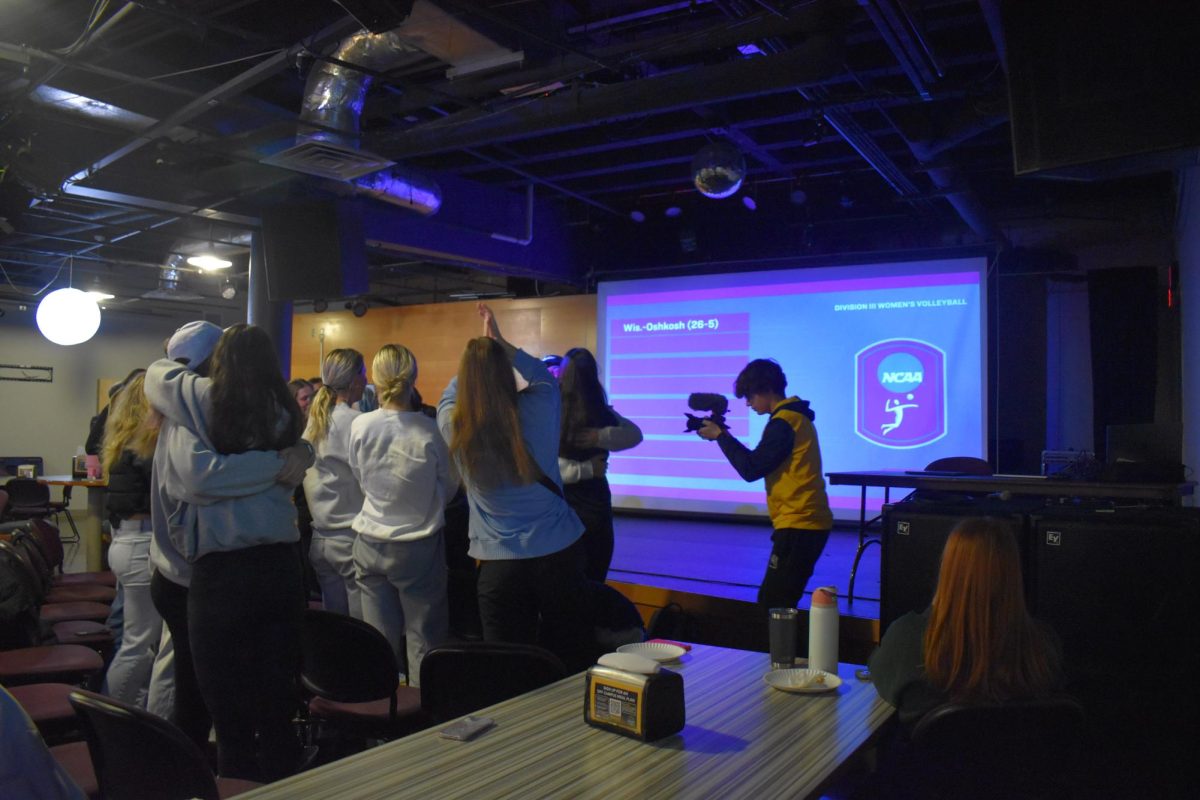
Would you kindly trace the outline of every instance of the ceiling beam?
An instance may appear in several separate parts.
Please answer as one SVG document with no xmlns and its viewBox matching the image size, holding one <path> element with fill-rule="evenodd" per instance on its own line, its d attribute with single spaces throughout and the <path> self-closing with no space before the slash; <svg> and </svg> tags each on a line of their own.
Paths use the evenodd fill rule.
<svg viewBox="0 0 1200 800">
<path fill-rule="evenodd" d="M 820 84 L 843 71 L 840 37 L 817 34 L 793 50 L 770 56 L 753 58 L 593 88 L 584 87 L 533 101 L 517 101 L 506 108 L 490 111 L 468 110 L 400 132 L 380 134 L 370 137 L 369 147 L 377 153 L 398 159 L 477 146 L 649 115 L 687 109 L 697 104 L 745 99 L 793 90 L 803 86 Z"/>
</svg>

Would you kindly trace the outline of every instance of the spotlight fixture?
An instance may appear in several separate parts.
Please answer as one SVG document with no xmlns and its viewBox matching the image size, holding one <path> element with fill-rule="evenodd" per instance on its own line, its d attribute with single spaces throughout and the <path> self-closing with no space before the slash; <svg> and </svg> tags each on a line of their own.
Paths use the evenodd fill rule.
<svg viewBox="0 0 1200 800">
<path fill-rule="evenodd" d="M 328 306 L 328 302 L 323 299 L 318 299 L 313 301 L 313 311 L 316 313 L 321 313 L 327 310 Z"/>
<path fill-rule="evenodd" d="M 227 277 L 222 283 L 220 289 L 221 297 L 227 300 L 233 300 L 237 293 L 237 286 L 233 279 Z"/>
<path fill-rule="evenodd" d="M 646 217 L 645 213 L 640 210 L 634 209 L 636 210 L 631 211 L 629 215 L 634 222 L 641 223 L 645 221 Z"/>
<path fill-rule="evenodd" d="M 94 299 L 98 303 L 115 297 L 116 296 L 104 290 L 98 276 L 93 279 L 90 287 L 85 293 Z"/>
<path fill-rule="evenodd" d="M 807 200 L 807 193 L 802 189 L 797 187 L 792 190 L 789 196 L 790 202 L 796 205 L 803 205 Z"/>
<path fill-rule="evenodd" d="M 345 308 L 351 310 L 354 316 L 361 318 L 367 313 L 369 307 L 366 301 L 359 299 L 345 304 Z"/>
<path fill-rule="evenodd" d="M 682 209 L 678 206 L 673 205 L 666 208 L 664 212 L 665 216 L 669 218 L 679 218 L 682 214 Z"/>
<path fill-rule="evenodd" d="M 205 254 L 191 256 L 187 258 L 187 263 L 202 270 L 207 271 L 225 269 L 232 266 L 232 261 L 210 253 Z"/>
<path fill-rule="evenodd" d="M 747 210 L 753 211 L 757 211 L 757 205 L 755 199 L 748 195 L 742 196 L 742 203 Z"/>
</svg>

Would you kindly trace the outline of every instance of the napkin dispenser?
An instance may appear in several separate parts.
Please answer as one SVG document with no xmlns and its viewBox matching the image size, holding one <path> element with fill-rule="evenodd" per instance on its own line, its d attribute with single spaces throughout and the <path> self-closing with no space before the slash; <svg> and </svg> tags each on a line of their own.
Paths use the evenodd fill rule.
<svg viewBox="0 0 1200 800">
<path fill-rule="evenodd" d="M 678 673 L 660 668 L 656 662 L 640 657 L 625 659 L 616 658 L 621 654 L 609 654 L 601 658 L 600 663 L 587 670 L 584 704 L 584 720 L 590 725 L 644 741 L 652 741 L 677 733 L 685 726 L 685 712 L 683 678 Z"/>
</svg>

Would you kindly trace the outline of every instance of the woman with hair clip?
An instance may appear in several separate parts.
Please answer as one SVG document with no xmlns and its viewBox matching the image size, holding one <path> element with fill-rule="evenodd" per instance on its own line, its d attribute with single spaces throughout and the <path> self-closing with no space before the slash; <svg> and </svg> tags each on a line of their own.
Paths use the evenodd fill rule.
<svg viewBox="0 0 1200 800">
<path fill-rule="evenodd" d="M 341 347 L 327 354 L 322 365 L 322 384 L 311 404 L 304 439 L 311 443 L 316 453 L 314 465 L 306 472 L 303 488 L 312 517 L 313 537 L 307 556 L 316 573 L 325 610 L 363 618 L 355 573 L 353 549 L 356 534 L 351 525 L 363 506 L 363 493 L 349 463 L 350 426 L 361 413 L 352 407 L 361 397 L 366 383 L 364 358 L 358 351 Z"/>
<path fill-rule="evenodd" d="M 103 472 L 108 478 L 106 502 L 113 524 L 113 537 L 108 556 L 124 597 L 124 619 L 119 646 L 106 674 L 106 692 L 117 699 L 146 709 L 152 670 L 162 631 L 162 618 L 154 606 L 150 593 L 151 571 L 149 559 L 152 530 L 150 514 L 153 457 L 162 418 L 149 404 L 144 393 L 144 370 L 125 380 L 122 390 L 112 398 L 104 435 L 102 453 Z"/>
<path fill-rule="evenodd" d="M 560 432 L 560 393 L 545 364 L 504 340 L 489 306 L 479 304 L 485 335 L 468 341 L 456 377 L 451 380 L 438 405 L 438 421 L 468 491 L 470 556 L 479 560 L 478 599 L 485 640 L 541 644 L 561 657 L 570 669 L 583 669 L 592 659 L 592 615 L 580 541 L 583 525 L 564 499 L 556 456 Z M 514 370 L 529 386 L 518 393 Z"/>
<path fill-rule="evenodd" d="M 902 725 L 911 725 L 936 706 L 949 702 L 999 702 L 1045 696 L 1057 688 L 1061 679 L 1061 659 L 1056 636 L 1050 628 L 1032 619 L 1025 606 L 1019 556 L 1014 535 L 1006 522 L 990 518 L 968 518 L 960 522 L 950 535 L 943 551 L 936 590 L 930 608 L 921 613 L 911 612 L 892 622 L 868 664 L 878 694 L 897 708 Z"/>
<path fill-rule="evenodd" d="M 606 477 L 608 452 L 632 448 L 642 441 L 642 433 L 636 424 L 622 417 L 608 404 L 606 392 L 600 381 L 595 357 L 585 347 L 568 350 L 559 372 L 559 384 L 562 397 L 562 420 L 559 447 L 559 465 L 567 501 L 585 525 L 582 541 L 586 557 L 586 575 L 591 580 L 601 583 L 605 581 L 613 555 L 614 537 L 611 493 Z"/>
<path fill-rule="evenodd" d="M 372 376 L 382 407 L 356 417 L 350 426 L 348 453 L 350 469 L 362 488 L 363 502 L 352 526 L 358 535 L 352 548 L 361 601 L 362 619 L 385 634 L 401 664 L 406 656 L 409 685 L 420 686 L 420 665 L 425 654 L 448 637 L 447 569 L 443 537 L 444 508 L 459 486 L 447 449 L 434 420 L 412 408 L 411 396 L 417 376 L 417 361 L 403 345 L 389 344 L 380 349 L 373 359 Z M 400 651 L 401 640 L 406 642 L 406 654 Z"/>
<path fill-rule="evenodd" d="M 238 323 L 223 331 L 212 352 L 210 378 L 204 378 L 166 360 L 151 365 L 146 386 L 156 407 L 191 434 L 194 441 L 182 440 L 166 451 L 161 491 L 170 503 L 169 545 L 191 568 L 187 595 L 187 627 L 197 682 L 216 730 L 220 776 L 272 781 L 293 773 L 300 765 L 301 746 L 292 726 L 304 604 L 293 490 L 312 461 L 311 450 L 300 438 L 304 420 L 282 376 L 273 342 L 261 328 Z M 236 492 L 197 496 L 197 485 L 209 482 L 213 493 L 236 481 Z M 239 467 L 220 481 L 226 463 L 256 464 L 261 460 L 262 468 Z M 199 460 L 219 474 L 195 475 L 197 457 L 213 455 Z M 262 476 L 252 483 L 250 473 Z"/>
</svg>

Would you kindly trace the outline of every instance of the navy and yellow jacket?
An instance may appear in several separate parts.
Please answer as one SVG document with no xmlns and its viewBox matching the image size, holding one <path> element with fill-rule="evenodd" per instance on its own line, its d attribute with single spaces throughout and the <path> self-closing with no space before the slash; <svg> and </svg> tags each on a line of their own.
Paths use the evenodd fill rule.
<svg viewBox="0 0 1200 800">
<path fill-rule="evenodd" d="M 830 530 L 833 521 L 826 493 L 817 433 L 812 423 L 814 415 L 807 402 L 790 396 L 775 405 L 758 445 L 752 452 L 726 430 L 716 440 L 725 456 L 743 479 L 749 482 L 765 477 L 769 513 L 774 529 Z"/>
</svg>

